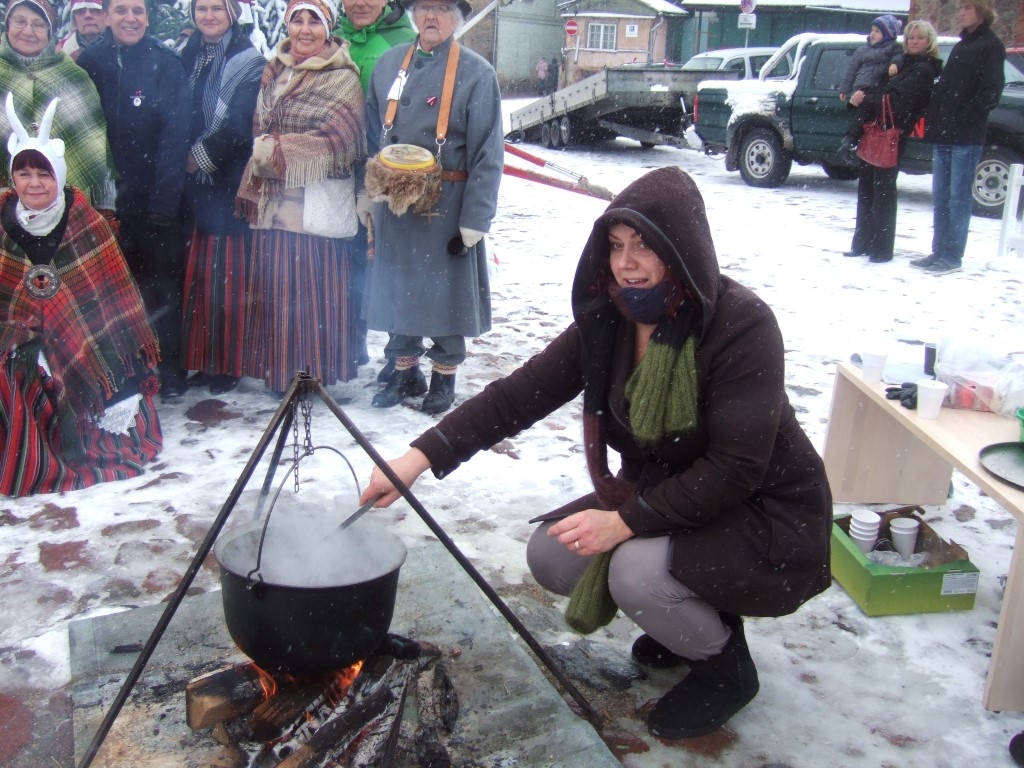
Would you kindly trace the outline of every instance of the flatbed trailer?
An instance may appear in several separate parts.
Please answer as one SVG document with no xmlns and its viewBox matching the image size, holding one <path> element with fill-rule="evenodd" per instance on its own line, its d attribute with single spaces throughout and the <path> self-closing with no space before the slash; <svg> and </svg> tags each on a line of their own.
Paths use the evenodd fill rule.
<svg viewBox="0 0 1024 768">
<path fill-rule="evenodd" d="M 639 141 L 643 146 L 665 145 L 689 147 L 683 135 L 690 122 L 692 98 L 702 80 L 738 78 L 741 73 L 718 70 L 686 70 L 653 66 L 629 66 L 604 70 L 558 90 L 513 112 L 510 117 L 511 130 L 505 138 L 510 141 L 527 141 L 550 147 L 568 146 L 621 136 Z"/>
</svg>

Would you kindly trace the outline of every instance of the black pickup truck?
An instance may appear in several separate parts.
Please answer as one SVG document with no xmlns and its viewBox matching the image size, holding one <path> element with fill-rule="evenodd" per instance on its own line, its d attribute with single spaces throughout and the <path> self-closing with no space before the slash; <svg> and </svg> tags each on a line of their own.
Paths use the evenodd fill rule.
<svg viewBox="0 0 1024 768">
<path fill-rule="evenodd" d="M 734 82 L 704 81 L 699 87 L 694 110 L 695 128 L 707 154 L 725 153 L 726 169 L 740 172 L 745 183 L 758 187 L 778 187 L 786 181 L 793 162 L 803 165 L 819 163 L 831 178 L 856 179 L 857 169 L 838 153 L 838 147 L 853 114 L 839 98 L 838 85 L 855 50 L 864 43 L 864 36 L 806 33 L 791 38 L 762 69 L 758 79 Z M 973 191 L 975 215 L 1001 217 L 1010 165 L 1024 162 L 1024 74 L 1007 62 L 1004 90 L 998 106 L 990 114 L 984 152 L 976 172 Z M 922 141 L 915 130 L 901 163 L 901 170 L 908 173 L 929 173 L 931 169 L 931 145 Z M 939 48 L 945 58 L 958 38 L 940 37 Z M 775 60 L 782 62 L 787 75 L 780 77 L 773 76 Z M 796 61 L 798 66 L 790 68 L 788 60 Z"/>
</svg>

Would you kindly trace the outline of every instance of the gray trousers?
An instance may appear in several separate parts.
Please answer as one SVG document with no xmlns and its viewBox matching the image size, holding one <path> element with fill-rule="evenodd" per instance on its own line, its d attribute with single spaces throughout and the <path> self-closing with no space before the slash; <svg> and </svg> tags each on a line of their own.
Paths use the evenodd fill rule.
<svg viewBox="0 0 1024 768">
<path fill-rule="evenodd" d="M 613 553 L 609 571 L 609 589 L 619 609 L 654 639 L 675 653 L 689 660 L 702 660 L 722 652 L 731 635 L 731 630 L 722 623 L 717 610 L 669 574 L 670 536 L 650 538 L 636 537 L 620 544 Z M 553 522 L 542 523 L 530 538 L 527 548 L 527 562 L 533 576 L 542 587 L 557 594 L 568 596 L 590 562 L 592 557 L 580 557 L 546 534 Z"/>
</svg>

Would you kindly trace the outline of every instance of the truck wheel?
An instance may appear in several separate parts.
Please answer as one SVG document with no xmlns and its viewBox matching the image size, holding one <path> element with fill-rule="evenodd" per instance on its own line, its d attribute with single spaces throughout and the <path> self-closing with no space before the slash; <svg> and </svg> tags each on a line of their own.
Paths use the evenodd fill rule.
<svg viewBox="0 0 1024 768">
<path fill-rule="evenodd" d="M 543 123 L 541 127 L 541 137 L 540 142 L 542 146 L 547 147 L 551 147 L 551 142 L 550 123 Z"/>
<path fill-rule="evenodd" d="M 853 180 L 858 178 L 859 174 L 859 168 L 850 166 L 823 162 L 822 167 L 825 173 L 829 178 L 837 180 Z"/>
<path fill-rule="evenodd" d="M 550 122 L 548 128 L 549 126 L 550 143 L 551 147 L 556 149 L 562 146 L 560 135 L 559 121 L 556 119 Z"/>
<path fill-rule="evenodd" d="M 564 146 L 569 146 L 575 141 L 574 133 L 570 119 L 568 116 L 564 116 L 559 122 L 559 128 L 561 144 Z"/>
<path fill-rule="evenodd" d="M 766 128 L 753 128 L 745 134 L 740 147 L 739 158 L 739 169 L 744 182 L 750 186 L 767 188 L 778 187 L 788 178 L 792 163 L 792 156 L 783 149 L 781 141 L 777 134 Z"/>
<path fill-rule="evenodd" d="M 1010 165 L 1022 162 L 1021 158 L 1011 150 L 995 145 L 987 145 L 984 150 L 982 157 L 976 168 L 972 190 L 974 215 L 990 218 L 1001 218 L 1008 191 L 1008 181 Z"/>
</svg>

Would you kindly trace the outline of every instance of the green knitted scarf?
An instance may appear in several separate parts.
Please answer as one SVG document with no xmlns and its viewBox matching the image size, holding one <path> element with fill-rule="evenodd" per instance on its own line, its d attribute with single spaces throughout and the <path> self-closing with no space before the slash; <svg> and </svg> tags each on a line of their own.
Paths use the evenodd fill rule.
<svg viewBox="0 0 1024 768">
<path fill-rule="evenodd" d="M 674 348 L 654 336 L 642 360 L 626 382 L 625 394 L 630 406 L 630 421 L 633 435 L 642 443 L 653 443 L 666 434 L 692 429 L 697 423 L 697 378 L 695 360 L 695 340 L 692 334 L 686 338 L 682 349 Z"/>
</svg>

